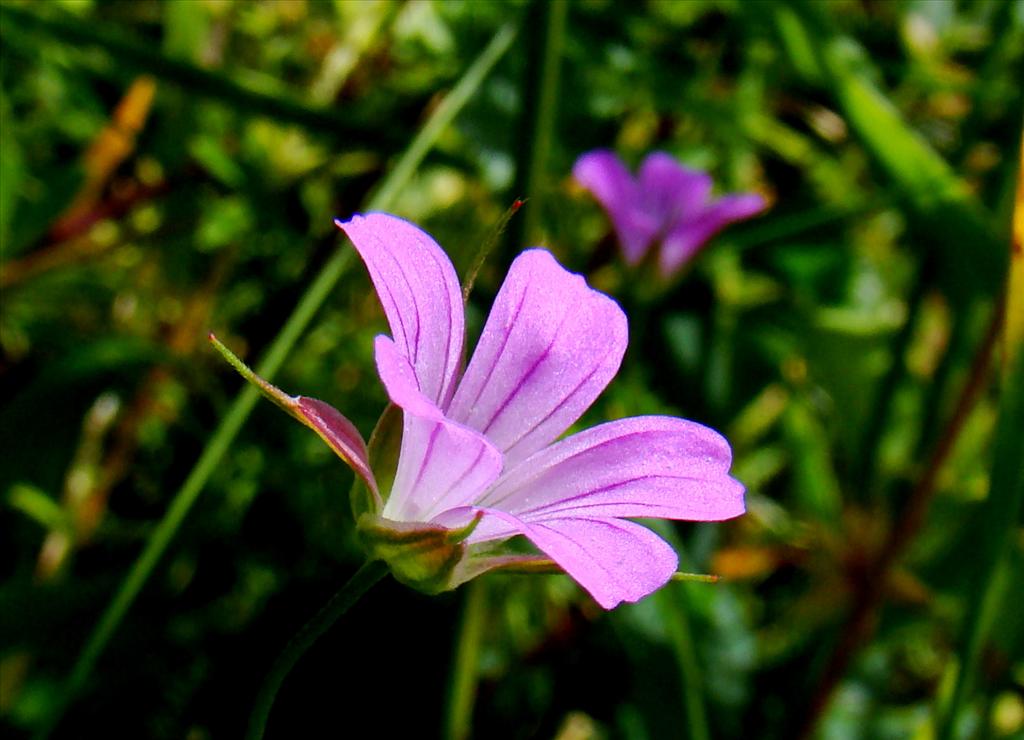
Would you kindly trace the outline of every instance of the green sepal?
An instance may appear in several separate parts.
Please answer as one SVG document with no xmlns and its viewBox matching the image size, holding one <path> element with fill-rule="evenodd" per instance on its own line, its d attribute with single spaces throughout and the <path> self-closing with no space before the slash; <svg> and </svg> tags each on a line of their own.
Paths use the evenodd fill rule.
<svg viewBox="0 0 1024 740">
<path fill-rule="evenodd" d="M 403 430 L 403 417 L 401 408 L 389 403 L 378 420 L 370 437 L 367 447 L 369 466 L 374 471 L 377 487 L 376 495 L 360 478 L 355 480 L 350 493 L 350 504 L 354 521 L 358 522 L 364 515 L 378 516 L 389 498 L 397 468 Z"/>
<path fill-rule="evenodd" d="M 211 331 L 207 336 L 211 344 L 234 369 L 248 382 L 258 389 L 262 395 L 297 420 L 304 424 L 309 424 L 297 409 L 297 399 L 287 394 L 258 375 L 219 340 Z"/>
<path fill-rule="evenodd" d="M 385 560 L 395 579 L 410 587 L 428 594 L 434 594 L 453 589 L 466 579 L 457 577 L 467 553 L 464 530 L 455 530 L 419 522 L 400 522 L 365 514 L 357 520 L 357 532 L 369 558 Z M 477 519 L 469 527 L 475 527 Z"/>
<path fill-rule="evenodd" d="M 214 347 L 235 370 L 247 381 L 256 387 L 262 394 L 295 419 L 313 431 L 356 473 L 357 487 L 363 489 L 362 497 L 368 501 L 369 510 L 376 511 L 384 506 L 378 493 L 367 446 L 357 428 L 334 407 L 317 399 L 301 396 L 290 396 L 258 375 L 224 345 L 214 334 L 210 332 L 209 339 Z"/>
</svg>

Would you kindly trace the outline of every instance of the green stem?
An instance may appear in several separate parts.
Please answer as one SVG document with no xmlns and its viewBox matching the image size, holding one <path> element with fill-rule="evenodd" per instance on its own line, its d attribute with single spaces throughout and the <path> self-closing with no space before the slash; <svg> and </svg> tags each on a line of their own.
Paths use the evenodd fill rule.
<svg viewBox="0 0 1024 740">
<path fill-rule="evenodd" d="M 37 738 L 48 737 L 91 673 L 97 661 L 164 553 L 210 477 L 217 468 L 260 396 L 259 390 L 247 384 L 237 396 L 201 454 L 195 466 L 173 498 L 168 509 L 94 629 L 71 671 L 60 701 L 36 733 Z M 516 34 L 516 28 L 510 24 L 502 27 L 458 83 L 435 110 L 376 193 L 367 204 L 367 210 L 381 210 L 390 207 L 397 193 L 407 182 L 432 145 L 478 88 L 487 74 L 510 47 Z M 331 257 L 305 293 L 256 368 L 257 374 L 270 381 L 351 262 L 353 250 L 338 249 Z"/>
<path fill-rule="evenodd" d="M 259 690 L 246 735 L 248 740 L 259 740 L 263 737 L 265 726 L 280 686 L 293 667 L 312 645 L 372 587 L 388 573 L 387 565 L 382 561 L 371 561 L 364 564 L 315 616 L 304 625 L 289 642 L 274 663 Z"/>
<path fill-rule="evenodd" d="M 536 21 L 537 27 L 530 49 L 523 114 L 523 137 L 516 183 L 516 196 L 525 196 L 527 207 L 513 234 L 514 245 L 517 249 L 537 240 L 540 235 L 540 207 L 545 184 L 546 168 L 553 139 L 556 118 L 560 72 L 568 6 L 567 0 L 544 0 L 533 4 L 530 14 Z"/>
<path fill-rule="evenodd" d="M 473 709 L 477 691 L 479 658 L 486 612 L 486 580 L 479 578 L 468 583 L 454 661 L 453 675 L 451 679 L 443 737 L 447 740 L 465 740 L 470 737 Z"/>
<path fill-rule="evenodd" d="M 696 654 L 687 606 L 687 597 L 683 586 L 669 585 L 657 592 L 656 597 L 662 605 L 662 610 L 672 614 L 673 618 L 666 621 L 666 626 L 678 667 L 689 740 L 709 740 L 710 736 L 703 695 L 701 689 L 701 674 Z"/>
<path fill-rule="evenodd" d="M 697 657 L 689 611 L 689 586 L 685 584 L 669 584 L 654 594 L 667 629 L 679 674 L 682 703 L 689 740 L 709 740 L 711 736 L 702 687 L 703 683 L 702 671 Z M 692 563 L 671 522 L 665 520 L 651 521 L 649 525 L 677 551 L 680 567 L 693 568 Z M 699 582 L 704 579 L 680 578 L 684 580 Z"/>
<path fill-rule="evenodd" d="M 511 46 L 517 34 L 516 26 L 511 22 L 500 28 L 484 50 L 456 85 L 442 101 L 417 135 L 389 175 L 369 200 L 366 210 L 382 210 L 389 207 L 396 199 L 399 192 L 409 181 L 421 162 L 440 136 L 479 88 L 489 73 Z"/>
</svg>

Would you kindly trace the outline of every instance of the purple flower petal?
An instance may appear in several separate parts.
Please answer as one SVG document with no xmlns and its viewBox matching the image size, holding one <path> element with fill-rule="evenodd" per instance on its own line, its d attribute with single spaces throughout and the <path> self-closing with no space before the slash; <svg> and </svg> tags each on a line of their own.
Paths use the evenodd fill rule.
<svg viewBox="0 0 1024 740">
<path fill-rule="evenodd" d="M 652 415 L 610 422 L 570 436 L 533 455 L 502 476 L 477 505 L 503 510 L 529 522 L 572 516 L 595 517 L 651 517 L 697 521 L 721 521 L 744 513 L 743 485 L 728 475 L 732 455 L 727 441 L 714 430 L 683 419 Z"/>
<path fill-rule="evenodd" d="M 680 221 L 695 217 L 704 210 L 711 192 L 712 180 L 707 173 L 681 166 L 669 153 L 655 152 L 645 158 L 638 173 L 638 180 L 642 203 L 657 219 L 662 233 L 667 232 Z"/>
<path fill-rule="evenodd" d="M 588 519 L 568 518 L 528 524 L 523 533 L 543 552 L 550 557 L 587 591 L 604 609 L 612 609 L 623 601 L 636 602 L 666 584 L 677 568 L 678 558 L 673 549 L 651 530 L 631 522 L 613 519 Z"/>
<path fill-rule="evenodd" d="M 384 517 L 401 521 L 428 521 L 439 512 L 471 504 L 500 474 L 502 467 L 502 454 L 481 435 L 450 420 L 425 418 L 405 412 L 402 443 L 396 475 L 390 496 L 382 512 Z"/>
<path fill-rule="evenodd" d="M 396 344 L 391 338 L 381 335 L 375 338 L 375 357 L 379 376 L 385 387 L 392 402 L 404 410 L 421 417 L 436 420 L 444 419 L 444 415 L 440 408 L 420 391 L 418 380 L 408 360 L 398 349 Z"/>
<path fill-rule="evenodd" d="M 392 401 L 404 411 L 402 444 L 394 483 L 382 516 L 399 521 L 425 521 L 438 512 L 473 503 L 500 474 L 502 467 L 502 454 L 482 435 L 446 418 L 439 408 L 419 391 L 411 366 L 389 337 L 378 336 L 375 345 L 378 371 Z"/>
<path fill-rule="evenodd" d="M 692 218 L 682 220 L 671 229 L 664 239 L 660 253 L 659 264 L 663 274 L 670 275 L 688 261 L 716 234 L 729 224 L 752 217 L 763 211 L 766 205 L 763 198 L 756 194 L 737 194 L 723 197 L 706 208 Z"/>
<path fill-rule="evenodd" d="M 397 345 L 413 367 L 421 392 L 442 408 L 450 399 L 460 362 L 464 335 L 464 319 L 462 298 L 458 280 L 450 260 L 433 239 L 413 224 L 388 214 L 372 213 L 363 216 L 357 215 L 347 222 L 335 221 L 350 239 L 366 265 L 383 307 Z"/>
<path fill-rule="evenodd" d="M 481 432 L 505 454 L 508 466 L 544 447 L 568 428 L 589 407 L 618 370 L 627 344 L 627 317 L 613 300 L 589 287 L 581 276 L 566 271 L 545 250 L 530 250 L 521 254 L 513 263 L 488 318 L 477 347 L 448 410 L 449 417 Z"/>
<path fill-rule="evenodd" d="M 678 557 L 669 545 L 657 535 L 643 526 L 627 521 L 615 519 L 570 517 L 539 522 L 526 522 L 508 514 L 491 509 L 481 509 L 486 515 L 467 542 L 480 541 L 476 533 L 491 520 L 500 520 L 499 525 L 514 534 L 523 534 L 584 588 L 604 609 L 612 609 L 623 601 L 635 602 L 666 584 L 678 566 Z"/>
<path fill-rule="evenodd" d="M 606 212 L 616 231 L 627 262 L 634 265 L 642 259 L 658 232 L 660 225 L 657 220 L 644 212 L 640 207 L 640 194 L 636 183 L 623 163 L 613 152 L 606 150 L 596 150 L 582 155 L 573 166 L 573 177 L 590 192 Z"/>
</svg>

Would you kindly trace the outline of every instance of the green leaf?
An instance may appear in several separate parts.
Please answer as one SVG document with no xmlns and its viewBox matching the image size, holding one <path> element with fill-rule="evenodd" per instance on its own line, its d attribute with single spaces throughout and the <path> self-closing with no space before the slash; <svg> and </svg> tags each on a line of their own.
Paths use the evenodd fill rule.
<svg viewBox="0 0 1024 740">
<path fill-rule="evenodd" d="M 0 190 L 0 260 L 8 257 L 9 246 L 8 241 L 21 183 L 24 175 L 24 164 L 20 145 L 14 134 L 15 129 L 5 91 L 0 87 L 0 182 L 2 186 Z"/>
<path fill-rule="evenodd" d="M 836 101 L 848 124 L 861 140 L 877 164 L 901 190 L 917 219 L 919 231 L 932 240 L 945 266 L 946 288 L 958 300 L 995 293 L 1004 272 L 1005 252 L 988 215 L 972 195 L 966 183 L 957 177 L 951 166 L 906 122 L 897 108 L 878 87 L 876 81 L 882 77 L 872 66 L 867 53 L 853 40 L 837 31 L 825 7 L 806 1 L 779 9 L 788 16 L 790 6 L 796 9 L 801 27 L 794 31 L 812 47 L 817 63 L 812 82 L 820 78 L 821 84 Z M 799 70 L 808 66 L 808 59 L 794 48 L 788 48 L 793 65 Z M 786 23 L 791 27 L 798 22 L 797 18 L 787 18 Z"/>
<path fill-rule="evenodd" d="M 41 525 L 47 530 L 57 530 L 70 532 L 72 527 L 65 511 L 55 499 L 37 487 L 26 484 L 16 484 L 8 491 L 7 502 L 10 507 L 21 512 Z"/>
</svg>

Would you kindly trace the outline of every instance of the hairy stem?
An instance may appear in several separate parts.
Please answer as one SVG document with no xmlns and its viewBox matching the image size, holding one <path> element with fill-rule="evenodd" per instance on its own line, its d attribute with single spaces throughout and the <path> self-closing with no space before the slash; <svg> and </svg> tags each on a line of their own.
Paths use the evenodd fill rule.
<svg viewBox="0 0 1024 740">
<path fill-rule="evenodd" d="M 443 737 L 447 740 L 466 740 L 471 736 L 473 707 L 477 691 L 479 658 L 486 612 L 486 580 L 477 578 L 467 585 L 460 628 L 458 633 L 453 672 L 450 682 Z"/>
<path fill-rule="evenodd" d="M 382 561 L 371 561 L 364 564 L 315 616 L 304 625 L 289 642 L 271 667 L 260 688 L 250 720 L 246 736 L 250 740 L 260 740 L 263 736 L 267 720 L 280 687 L 294 666 L 310 647 L 374 585 L 388 573 L 387 565 Z"/>
</svg>

